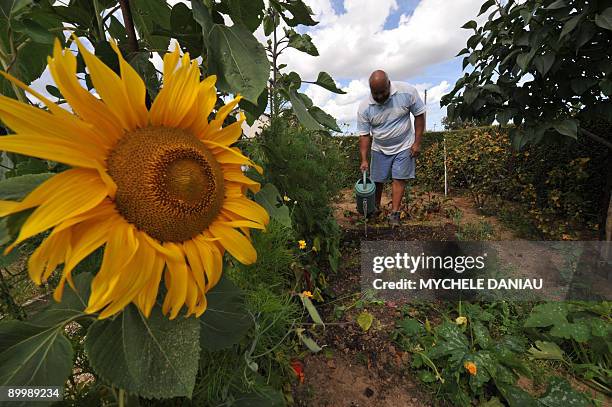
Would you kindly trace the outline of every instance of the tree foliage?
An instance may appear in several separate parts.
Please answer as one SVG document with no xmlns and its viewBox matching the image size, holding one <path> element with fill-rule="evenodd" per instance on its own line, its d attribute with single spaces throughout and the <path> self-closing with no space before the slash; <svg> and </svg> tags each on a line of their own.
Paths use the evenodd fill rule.
<svg viewBox="0 0 612 407">
<path fill-rule="evenodd" d="M 447 106 L 449 119 L 463 121 L 475 119 L 490 124 L 495 120 L 503 125 L 511 121 L 517 126 L 511 132 L 513 145 L 519 148 L 528 142 L 536 142 L 545 137 L 555 137 L 559 134 L 574 138 L 592 122 L 612 122 L 612 6 L 605 0 L 529 0 L 519 3 L 513 0 L 502 3 L 494 0 L 488 0 L 481 6 L 480 15 L 490 12 L 483 25 L 472 19 L 462 27 L 474 32 L 458 55 L 464 55 L 463 68 L 472 67 L 456 83 L 454 89 L 442 99 L 441 106 Z"/>
</svg>

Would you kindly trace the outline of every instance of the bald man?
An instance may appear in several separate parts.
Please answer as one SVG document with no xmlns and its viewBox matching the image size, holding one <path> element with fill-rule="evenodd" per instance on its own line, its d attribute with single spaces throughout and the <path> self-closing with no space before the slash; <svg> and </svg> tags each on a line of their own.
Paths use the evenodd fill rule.
<svg viewBox="0 0 612 407">
<path fill-rule="evenodd" d="M 406 83 L 390 81 L 388 76 L 383 70 L 377 70 L 372 73 L 369 79 L 371 95 L 361 102 L 358 111 L 357 129 L 360 136 L 361 171 L 370 170 L 370 179 L 376 183 L 376 195 L 377 211 L 379 210 L 384 183 L 392 179 L 392 211 L 388 218 L 392 227 L 399 226 L 400 222 L 400 205 L 406 186 L 407 180 L 415 178 L 415 171 L 416 159 L 420 151 L 421 138 L 425 127 L 425 106 L 418 93 L 416 88 Z M 368 159 L 368 153 L 371 139 L 371 163 Z M 411 113 L 414 117 L 414 127 L 411 121 Z"/>
</svg>

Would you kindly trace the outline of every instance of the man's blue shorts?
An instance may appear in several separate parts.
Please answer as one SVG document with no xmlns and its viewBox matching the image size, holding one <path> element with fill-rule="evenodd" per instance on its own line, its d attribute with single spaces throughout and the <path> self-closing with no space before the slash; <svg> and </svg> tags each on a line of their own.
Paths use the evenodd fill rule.
<svg viewBox="0 0 612 407">
<path fill-rule="evenodd" d="M 416 159 L 411 154 L 410 149 L 407 149 L 392 155 L 386 155 L 380 152 L 374 151 L 371 152 L 370 172 L 370 177 L 373 182 L 383 183 L 390 180 L 390 178 L 404 180 L 415 178 Z"/>
</svg>

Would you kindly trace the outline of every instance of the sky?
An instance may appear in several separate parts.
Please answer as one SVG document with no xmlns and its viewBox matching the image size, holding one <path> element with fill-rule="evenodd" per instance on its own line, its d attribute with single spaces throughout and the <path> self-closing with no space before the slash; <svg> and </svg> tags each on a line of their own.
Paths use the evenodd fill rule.
<svg viewBox="0 0 612 407">
<path fill-rule="evenodd" d="M 343 132 L 350 133 L 355 130 L 357 109 L 360 101 L 369 96 L 368 79 L 371 72 L 377 69 L 384 69 L 393 81 L 402 81 L 416 86 L 423 100 L 427 88 L 427 130 L 441 130 L 441 120 L 446 114 L 446 108 L 441 108 L 439 104 L 441 97 L 452 89 L 457 79 L 462 75 L 461 58 L 454 57 L 465 45 L 472 31 L 460 28 L 465 22 L 476 18 L 483 0 L 304 0 L 314 13 L 314 19 L 320 23 L 311 27 L 300 26 L 297 31 L 310 35 L 320 54 L 316 57 L 288 48 L 281 57 L 279 62 L 287 64 L 286 72 L 297 71 L 304 80 L 314 81 L 320 71 L 328 72 L 346 94 L 334 94 L 316 85 L 304 84 L 302 89 L 316 104 L 335 117 Z M 46 95 L 45 85 L 53 82 L 46 71 L 32 86 Z M 261 26 L 254 34 L 265 45 L 266 39 Z M 153 62 L 161 69 L 161 58 L 156 57 Z M 190 3 L 183 0 L 169 0 L 170 5 L 179 2 Z"/>
<path fill-rule="evenodd" d="M 326 71 L 335 79 L 339 87 L 348 93 L 337 95 L 315 85 L 308 85 L 302 89 L 315 103 L 336 118 L 344 131 L 351 132 L 355 130 L 356 114 L 359 103 L 369 95 L 368 78 L 371 72 L 377 69 L 385 69 L 392 81 L 403 81 L 415 86 L 424 100 L 424 90 L 427 89 L 427 129 L 441 129 L 441 120 L 446 114 L 446 109 L 439 106 L 440 98 L 452 89 L 457 79 L 462 75 L 461 59 L 454 56 L 464 47 L 472 31 L 459 28 L 466 22 L 475 18 L 484 0 L 306 0 L 319 24 L 313 27 L 303 27 L 300 32 L 309 34 L 321 55 L 314 57 L 289 48 L 281 60 L 288 65 L 287 69 L 297 71 L 304 80 L 315 80 L 319 71 Z"/>
</svg>

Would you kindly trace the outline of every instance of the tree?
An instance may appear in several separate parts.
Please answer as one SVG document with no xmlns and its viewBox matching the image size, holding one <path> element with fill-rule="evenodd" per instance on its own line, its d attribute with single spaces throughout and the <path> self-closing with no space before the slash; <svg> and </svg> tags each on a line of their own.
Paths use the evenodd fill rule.
<svg viewBox="0 0 612 407">
<path fill-rule="evenodd" d="M 472 70 L 459 79 L 450 93 L 442 98 L 441 105 L 445 106 L 450 120 L 481 120 L 487 123 L 497 122 L 503 126 L 511 121 L 514 125 L 509 130 L 513 146 L 518 149 L 530 142 L 538 142 L 546 138 L 556 138 L 559 134 L 570 137 L 586 136 L 612 150 L 612 137 L 608 134 L 595 134 L 591 129 L 598 123 L 612 123 L 612 7 L 608 1 L 562 0 L 528 0 L 524 2 L 487 0 L 481 7 L 479 16 L 493 8 L 483 26 L 472 19 L 462 27 L 475 31 L 457 56 L 466 55 L 463 59 L 463 68 L 471 66 Z M 612 183 L 612 154 L 609 154 L 610 169 L 608 175 L 607 199 L 601 214 L 611 205 L 610 190 Z M 610 220 L 606 228 L 612 228 Z"/>
</svg>

